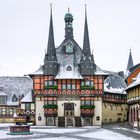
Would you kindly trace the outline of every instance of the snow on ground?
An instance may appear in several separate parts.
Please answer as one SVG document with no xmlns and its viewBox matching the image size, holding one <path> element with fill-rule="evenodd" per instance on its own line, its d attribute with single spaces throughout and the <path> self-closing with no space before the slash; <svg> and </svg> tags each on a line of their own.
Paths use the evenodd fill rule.
<svg viewBox="0 0 140 140">
<path fill-rule="evenodd" d="M 61 137 L 57 137 L 55 138 L 46 138 L 34 139 L 31 140 L 80 140 L 78 139 L 73 138 Z"/>
<path fill-rule="evenodd" d="M 7 135 L 8 132 L 9 134 L 9 130 L 0 130 L 0 140 L 2 140 L 6 138 L 15 138 L 15 140 L 17 140 L 19 138 L 23 138 L 29 136 L 27 137 L 32 137 L 38 134 L 28 135 Z"/>
<path fill-rule="evenodd" d="M 82 134 L 78 136 L 81 136 L 91 138 L 95 138 L 103 140 L 135 140 L 133 138 L 129 138 L 123 135 L 107 130 L 103 129 L 101 131 L 89 133 L 87 134 Z"/>
<path fill-rule="evenodd" d="M 7 135 L 8 132 L 9 134 L 9 128 L 6 127 L 10 126 L 15 124 L 8 124 L 10 123 L 4 124 L 5 123 L 1 124 L 0 125 L 1 126 L 0 133 L 0 140 L 7 139 L 11 139 L 11 138 L 16 140 L 20 139 L 21 140 L 30 140 L 28 139 L 37 140 L 81 140 L 87 140 L 88 138 L 90 139 L 97 140 L 95 139 L 104 140 L 137 140 L 135 139 L 130 137 L 122 134 L 118 132 L 114 132 L 113 130 L 121 129 L 123 131 L 133 132 L 138 135 L 140 134 L 140 131 L 134 130 L 130 130 L 132 129 L 116 126 L 113 127 L 112 130 L 102 128 L 98 127 L 91 127 L 73 128 L 64 128 L 50 127 L 32 126 L 31 128 L 31 132 L 33 132 L 33 135 Z"/>
<path fill-rule="evenodd" d="M 68 129 L 63 129 L 57 128 L 59 129 L 31 129 L 31 131 L 36 132 L 45 132 L 55 134 L 60 134 L 67 133 L 78 132 L 82 132 L 88 130 L 86 129 L 70 129 L 72 128 Z"/>
<path fill-rule="evenodd" d="M 140 134 L 140 131 L 136 130 L 131 130 L 127 128 L 123 128 L 117 127 L 112 129 L 119 129 L 124 130 L 128 130 L 135 133 Z"/>
</svg>

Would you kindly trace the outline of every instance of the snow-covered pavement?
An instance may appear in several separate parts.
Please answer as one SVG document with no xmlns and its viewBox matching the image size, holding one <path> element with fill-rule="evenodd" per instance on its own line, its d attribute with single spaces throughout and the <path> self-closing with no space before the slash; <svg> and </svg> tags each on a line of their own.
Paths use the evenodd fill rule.
<svg viewBox="0 0 140 140">
<path fill-rule="evenodd" d="M 9 130 L 7 127 L 12 124 L 0 124 L 0 140 L 39 140 L 139 140 L 140 138 L 140 131 L 134 130 L 132 130 L 129 128 L 124 127 L 119 125 L 120 126 L 114 125 L 109 125 L 101 128 L 99 127 L 91 127 L 73 128 L 65 128 L 47 127 L 31 127 L 31 132 L 35 133 L 32 135 L 22 135 L 18 136 L 8 135 L 6 134 L 10 131 Z"/>
</svg>

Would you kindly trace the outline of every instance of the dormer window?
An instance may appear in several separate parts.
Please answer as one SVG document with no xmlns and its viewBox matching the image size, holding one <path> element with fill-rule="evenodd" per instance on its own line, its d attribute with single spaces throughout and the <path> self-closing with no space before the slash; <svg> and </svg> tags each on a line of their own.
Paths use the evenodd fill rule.
<svg viewBox="0 0 140 140">
<path fill-rule="evenodd" d="M 67 71 L 71 71 L 72 69 L 71 65 L 70 67 L 69 65 L 67 68 Z"/>
<path fill-rule="evenodd" d="M 66 53 L 73 53 L 73 46 L 70 42 L 66 44 Z"/>
<path fill-rule="evenodd" d="M 12 102 L 17 102 L 18 99 L 15 94 L 14 94 L 12 98 Z"/>
</svg>

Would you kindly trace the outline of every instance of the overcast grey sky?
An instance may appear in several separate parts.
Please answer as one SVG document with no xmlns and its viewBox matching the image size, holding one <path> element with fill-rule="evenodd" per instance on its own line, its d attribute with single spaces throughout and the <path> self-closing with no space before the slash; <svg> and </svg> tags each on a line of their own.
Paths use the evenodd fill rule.
<svg viewBox="0 0 140 140">
<path fill-rule="evenodd" d="M 6 75 L 19 76 L 33 72 L 39 68 L 39 66 L 43 64 L 45 49 L 47 47 L 48 37 L 49 22 L 50 16 L 50 10 L 49 8 L 51 1 L 53 5 L 53 16 L 55 43 L 56 47 L 60 45 L 64 38 L 64 16 L 67 11 L 67 8 L 70 7 L 70 12 L 73 14 L 74 18 L 73 24 L 74 28 L 74 37 L 78 44 L 82 47 L 83 42 L 84 20 L 84 4 L 87 3 L 87 12 L 89 29 L 90 43 L 91 49 L 94 49 L 94 56 L 96 64 L 101 68 L 107 70 L 117 71 L 126 70 L 129 52 L 131 46 L 134 64 L 140 63 L 140 0 L 0 0 L 0 76 Z"/>
</svg>

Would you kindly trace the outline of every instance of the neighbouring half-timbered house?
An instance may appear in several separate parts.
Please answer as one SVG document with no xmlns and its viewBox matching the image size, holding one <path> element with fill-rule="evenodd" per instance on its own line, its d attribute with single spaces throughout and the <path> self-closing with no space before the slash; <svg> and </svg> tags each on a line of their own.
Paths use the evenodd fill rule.
<svg viewBox="0 0 140 140">
<path fill-rule="evenodd" d="M 33 86 L 32 79 L 29 77 L 25 77 L 27 76 L 21 77 L 15 77 L 4 76 L 0 77 L 0 122 L 4 123 L 7 122 L 14 122 L 14 115 L 15 113 L 19 114 L 20 106 L 20 100 L 22 100 L 27 94 L 32 93 L 32 84 Z M 26 121 L 26 116 L 29 114 L 25 114 L 25 119 Z"/>
<path fill-rule="evenodd" d="M 49 34 L 48 41 L 47 52 L 44 59 L 44 65 L 39 68 L 38 70 L 28 75 L 33 79 L 33 96 L 35 103 L 35 121 L 36 125 L 59 126 L 74 126 L 97 125 L 102 125 L 102 98 L 104 87 L 104 78 L 107 74 L 96 65 L 94 61 L 94 57 L 91 53 L 90 43 L 88 30 L 87 15 L 85 9 L 85 22 L 83 44 L 83 49 L 78 45 L 73 36 L 73 16 L 70 12 L 66 13 L 64 18 L 65 24 L 65 37 L 61 44 L 56 49 L 54 41 L 53 22 L 52 15 L 52 11 L 51 9 L 50 20 Z"/>
<path fill-rule="evenodd" d="M 107 73 L 110 75 L 105 79 L 104 86 L 104 90 L 102 112 L 103 115 L 102 120 L 103 123 L 118 122 L 122 122 L 127 121 L 127 119 L 128 113 L 127 115 L 128 110 L 127 99 L 127 95 L 125 91 L 126 85 L 123 72 L 117 72 L 119 73 L 111 72 L 107 71 Z"/>
<path fill-rule="evenodd" d="M 131 51 L 130 49 L 129 59 L 128 57 L 127 71 L 127 75 L 126 80 L 125 78 L 127 84 L 127 88 L 125 90 L 127 93 L 128 112 L 128 121 L 130 125 L 136 127 L 140 127 L 140 120 L 139 122 L 140 118 L 140 63 L 139 63 L 135 65 L 133 64 L 132 53 L 131 55 Z"/>
<path fill-rule="evenodd" d="M 129 85 L 126 89 L 127 95 L 127 101 L 129 108 L 129 117 L 128 121 L 131 126 L 139 127 L 140 129 L 140 71 L 138 74 L 133 80 L 135 79 L 135 81 Z"/>
</svg>

